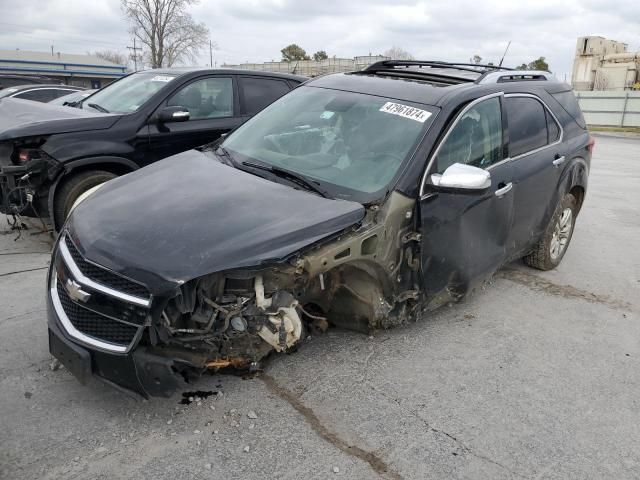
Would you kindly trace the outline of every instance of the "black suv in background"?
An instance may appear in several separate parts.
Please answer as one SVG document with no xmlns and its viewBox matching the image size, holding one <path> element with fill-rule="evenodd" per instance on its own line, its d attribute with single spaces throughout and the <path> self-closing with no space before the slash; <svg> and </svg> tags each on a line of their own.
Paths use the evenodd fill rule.
<svg viewBox="0 0 640 480">
<path fill-rule="evenodd" d="M 241 70 L 207 69 L 161 69 L 135 73 L 122 78 L 83 100 L 80 109 L 6 99 L 0 100 L 0 212 L 28 216 L 51 217 L 56 229 L 61 226 L 76 200 L 85 192 L 117 176 L 127 173 L 171 155 L 212 142 L 241 124 L 257 112 L 304 81 L 307 77 Z"/>
<path fill-rule="evenodd" d="M 403 324 L 442 304 L 459 299 L 507 262 L 521 257 L 532 267 L 547 270 L 559 264 L 568 247 L 586 190 L 593 144 L 570 87 L 545 72 L 518 71 L 478 65 L 390 61 L 371 65 L 366 71 L 317 77 L 270 105 L 215 146 L 184 152 L 107 183 L 75 207 L 62 231 L 53 253 L 47 289 L 50 349 L 81 381 L 95 375 L 143 395 L 165 395 L 203 371 L 227 367 L 256 368 L 266 354 L 294 349 L 309 332 L 333 324 L 362 331 Z"/>
</svg>

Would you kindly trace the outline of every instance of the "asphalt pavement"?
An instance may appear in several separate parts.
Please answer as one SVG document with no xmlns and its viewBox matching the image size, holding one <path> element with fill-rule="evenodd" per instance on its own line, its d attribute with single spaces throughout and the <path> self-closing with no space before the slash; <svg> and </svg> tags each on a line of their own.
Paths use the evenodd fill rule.
<svg viewBox="0 0 640 480">
<path fill-rule="evenodd" d="M 271 357 L 262 376 L 249 379 L 211 374 L 171 398 L 137 401 L 97 381 L 82 387 L 65 369 L 51 370 L 45 314 L 45 278 L 51 240 L 32 226 L 20 239 L 5 225 L 0 232 L 0 479 L 301 479 L 512 479 L 638 479 L 640 475 L 640 137 L 598 134 L 588 193 L 568 251 L 560 267 L 550 273 L 531 270 L 518 261 L 499 272 L 491 282 L 458 304 L 438 310 L 414 324 L 369 336 L 337 329 L 310 339 L 296 353 Z"/>
</svg>

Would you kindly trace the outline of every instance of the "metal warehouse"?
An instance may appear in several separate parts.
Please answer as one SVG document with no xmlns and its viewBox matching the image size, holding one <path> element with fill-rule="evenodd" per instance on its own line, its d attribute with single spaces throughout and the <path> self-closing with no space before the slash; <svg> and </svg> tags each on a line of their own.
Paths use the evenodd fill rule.
<svg viewBox="0 0 640 480">
<path fill-rule="evenodd" d="M 126 74 L 127 67 L 123 65 L 117 65 L 93 55 L 68 54 L 57 52 L 40 52 L 21 50 L 0 50 L 0 73 L 9 74 L 36 75 L 43 75 L 53 79 L 61 80 L 64 84 L 93 88 L 100 88 Z"/>
</svg>

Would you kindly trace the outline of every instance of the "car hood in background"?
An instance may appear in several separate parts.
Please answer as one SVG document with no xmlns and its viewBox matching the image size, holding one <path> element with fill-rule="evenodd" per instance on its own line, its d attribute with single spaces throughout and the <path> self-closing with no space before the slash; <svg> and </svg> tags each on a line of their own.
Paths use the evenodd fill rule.
<svg viewBox="0 0 640 480">
<path fill-rule="evenodd" d="M 0 103 L 0 141 L 30 136 L 46 135 L 82 131 L 103 129 L 111 127 L 122 115 L 106 114 L 27 100 L 11 98 L 1 98 Z"/>
<path fill-rule="evenodd" d="M 264 262 L 280 260 L 302 248 L 359 222 L 364 217 L 364 206 L 355 202 L 328 199 L 264 179 L 223 164 L 208 155 L 192 150 L 174 156 L 110 181 L 89 198 L 78 205 L 69 219 L 67 230 L 83 255 L 89 260 L 147 285 L 155 295 L 174 289 L 180 283 L 214 272 L 258 265 Z"/>
</svg>

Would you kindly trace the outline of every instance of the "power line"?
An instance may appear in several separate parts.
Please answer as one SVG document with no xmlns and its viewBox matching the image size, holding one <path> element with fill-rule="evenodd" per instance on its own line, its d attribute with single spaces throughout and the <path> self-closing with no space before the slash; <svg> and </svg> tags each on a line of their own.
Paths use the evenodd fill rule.
<svg viewBox="0 0 640 480">
<path fill-rule="evenodd" d="M 67 37 L 82 37 L 82 42 L 80 39 L 76 40 L 64 40 L 64 43 L 79 45 L 87 45 L 87 34 L 77 33 L 62 33 L 44 28 L 33 27 L 5 22 L 0 22 L 0 25 L 7 25 L 29 30 L 29 32 L 15 32 L 15 35 L 19 35 L 37 38 L 39 39 L 55 37 L 59 39 Z M 122 44 L 101 40 L 93 40 L 89 43 L 122 48 Z M 33 30 L 39 30 L 43 33 L 34 33 Z"/>
<path fill-rule="evenodd" d="M 133 47 L 129 46 L 125 47 L 128 49 L 133 51 L 133 54 L 132 54 L 134 62 L 134 71 L 138 72 L 137 71 L 137 50 L 142 50 L 142 48 L 136 46 L 136 38 L 134 35 L 133 42 Z"/>
</svg>

